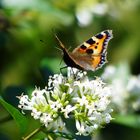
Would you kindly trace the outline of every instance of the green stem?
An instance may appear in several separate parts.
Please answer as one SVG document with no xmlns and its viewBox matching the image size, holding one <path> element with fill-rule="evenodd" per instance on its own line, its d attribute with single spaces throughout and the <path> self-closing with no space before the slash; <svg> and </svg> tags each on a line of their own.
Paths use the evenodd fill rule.
<svg viewBox="0 0 140 140">
<path fill-rule="evenodd" d="M 48 135 L 48 139 L 51 140 L 52 140 L 54 139 L 50 136 L 52 135 Z"/>
<path fill-rule="evenodd" d="M 28 140 L 34 136 L 36 134 L 41 131 L 44 127 L 45 126 L 42 126 L 36 129 L 28 135 L 27 136 L 22 138 L 22 140 Z"/>
</svg>

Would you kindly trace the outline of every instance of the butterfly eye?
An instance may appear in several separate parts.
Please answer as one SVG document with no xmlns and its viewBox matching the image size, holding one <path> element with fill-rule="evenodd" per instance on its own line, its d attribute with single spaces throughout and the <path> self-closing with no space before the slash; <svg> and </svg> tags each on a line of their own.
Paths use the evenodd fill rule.
<svg viewBox="0 0 140 140">
<path fill-rule="evenodd" d="M 86 52 L 88 54 L 92 54 L 94 52 L 93 49 L 87 49 Z"/>
</svg>

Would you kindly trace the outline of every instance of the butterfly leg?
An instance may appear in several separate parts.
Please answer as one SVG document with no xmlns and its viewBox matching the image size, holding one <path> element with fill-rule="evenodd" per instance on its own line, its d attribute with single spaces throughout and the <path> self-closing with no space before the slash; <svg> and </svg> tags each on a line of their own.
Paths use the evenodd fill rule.
<svg viewBox="0 0 140 140">
<path fill-rule="evenodd" d="M 60 73 L 63 74 L 62 70 L 68 67 L 69 66 L 65 66 L 60 68 Z"/>
<path fill-rule="evenodd" d="M 73 76 L 73 78 L 76 80 L 80 80 L 79 75 L 78 77 L 78 73 L 82 73 L 84 71 L 82 70 L 78 70 L 78 68 L 76 72 L 75 73 L 72 67 L 71 69 Z"/>
</svg>

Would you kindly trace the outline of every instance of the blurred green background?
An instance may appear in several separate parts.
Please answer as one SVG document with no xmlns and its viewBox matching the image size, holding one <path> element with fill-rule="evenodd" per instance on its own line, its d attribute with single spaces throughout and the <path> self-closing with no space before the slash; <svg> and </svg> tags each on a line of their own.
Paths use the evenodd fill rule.
<svg viewBox="0 0 140 140">
<path fill-rule="evenodd" d="M 127 62 L 130 66 L 132 74 L 140 74 L 140 0 L 74 0 L 0 0 L 0 89 L 0 93 L 7 102 L 17 107 L 18 99 L 15 97 L 23 92 L 32 90 L 35 86 L 44 88 L 47 83 L 48 76 L 54 73 L 60 73 L 59 69 L 64 65 L 60 64 L 62 57 L 62 53 L 55 47 L 58 47 L 58 43 L 55 39 L 54 34 L 55 32 L 65 45 L 65 46 L 71 50 L 95 34 L 107 29 L 112 29 L 114 37 L 109 43 L 107 59 L 108 57 L 108 64 L 112 64 L 115 65 L 121 62 Z M 114 124 L 110 124 L 105 128 L 101 134 L 101 139 L 114 140 L 120 139 L 125 140 L 136 140 L 140 139 L 140 129 L 136 129 Z M 20 139 L 20 134 L 15 122 L 8 118 L 9 121 L 1 121 L 0 126 L 0 140 L 13 140 Z M 4 118 L 8 116 L 8 113 L 0 105 L 0 118 Z M 97 72 L 93 73 L 89 72 L 91 76 L 100 75 L 105 67 L 105 66 Z M 28 132 L 31 132 L 30 128 Z"/>
</svg>

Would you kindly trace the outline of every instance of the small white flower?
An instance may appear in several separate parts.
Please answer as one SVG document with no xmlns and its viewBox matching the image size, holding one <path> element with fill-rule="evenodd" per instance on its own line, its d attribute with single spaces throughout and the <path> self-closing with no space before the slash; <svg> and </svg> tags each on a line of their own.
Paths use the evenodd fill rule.
<svg viewBox="0 0 140 140">
<path fill-rule="evenodd" d="M 136 76 L 132 76 L 129 80 L 127 87 L 127 90 L 134 93 L 135 94 L 140 94 L 140 75 Z"/>
<path fill-rule="evenodd" d="M 85 129 L 83 121 L 81 124 L 78 119 L 77 121 L 76 119 L 76 127 L 78 131 L 76 134 L 79 135 L 81 135 L 85 133 Z"/>
<path fill-rule="evenodd" d="M 108 112 L 105 116 L 105 122 L 108 123 L 109 123 L 112 118 L 110 114 Z"/>
<path fill-rule="evenodd" d="M 107 11 L 108 9 L 108 5 L 105 3 L 97 3 L 93 8 L 92 6 L 91 11 L 96 14 L 100 15 L 104 15 Z"/>
<path fill-rule="evenodd" d="M 36 108 L 33 108 L 31 114 L 32 117 L 33 115 L 34 119 L 39 119 L 42 113 L 41 111 L 37 111 Z"/>
<path fill-rule="evenodd" d="M 65 129 L 65 124 L 61 118 L 59 117 L 56 122 L 56 127 L 55 125 L 56 129 L 55 127 L 56 131 L 58 131 L 62 132 L 64 130 L 65 132 L 66 127 Z"/>
<path fill-rule="evenodd" d="M 79 25 L 82 26 L 86 26 L 90 24 L 92 20 L 93 17 L 92 12 L 86 9 L 85 9 L 81 11 L 78 11 L 76 15 L 76 16 L 79 22 Z"/>
<path fill-rule="evenodd" d="M 76 15 L 78 22 L 80 26 L 88 26 L 94 19 L 95 15 L 99 15 L 100 16 L 105 15 L 108 11 L 108 5 L 105 3 L 97 3 L 90 1 L 89 3 L 86 1 L 84 1 L 80 3 L 77 8 Z M 89 6 L 84 6 L 87 5 Z"/>
<path fill-rule="evenodd" d="M 51 123 L 53 120 L 52 116 L 50 115 L 52 114 L 43 113 L 41 117 L 40 118 L 41 123 L 43 123 L 47 128 L 50 122 Z"/>
<path fill-rule="evenodd" d="M 104 73 L 102 74 L 102 78 L 105 79 L 110 79 L 114 77 L 115 76 L 116 68 L 114 66 L 110 65 L 111 66 L 107 66 L 105 69 Z"/>
<path fill-rule="evenodd" d="M 67 105 L 63 110 L 62 108 L 62 112 L 64 112 L 64 116 L 65 118 L 69 118 L 69 116 L 68 116 L 70 112 L 71 112 L 77 108 L 74 106 L 72 107 L 71 105 Z"/>
<path fill-rule="evenodd" d="M 106 67 L 105 71 L 102 75 L 102 77 L 104 80 L 105 81 L 109 83 L 112 90 L 110 95 L 111 97 L 112 103 L 111 103 L 114 107 L 115 112 L 122 113 L 120 114 L 125 114 L 129 112 L 130 113 L 134 112 L 136 110 L 140 109 L 140 76 L 135 76 L 131 75 L 128 65 L 126 63 L 122 63 L 124 64 L 120 64 L 118 67 L 112 66 L 110 66 Z M 110 91 L 106 92 L 109 93 L 109 92 Z"/>
<path fill-rule="evenodd" d="M 88 102 L 85 96 L 84 95 L 80 98 L 77 98 L 77 104 L 78 102 L 80 106 L 88 105 Z"/>
</svg>

